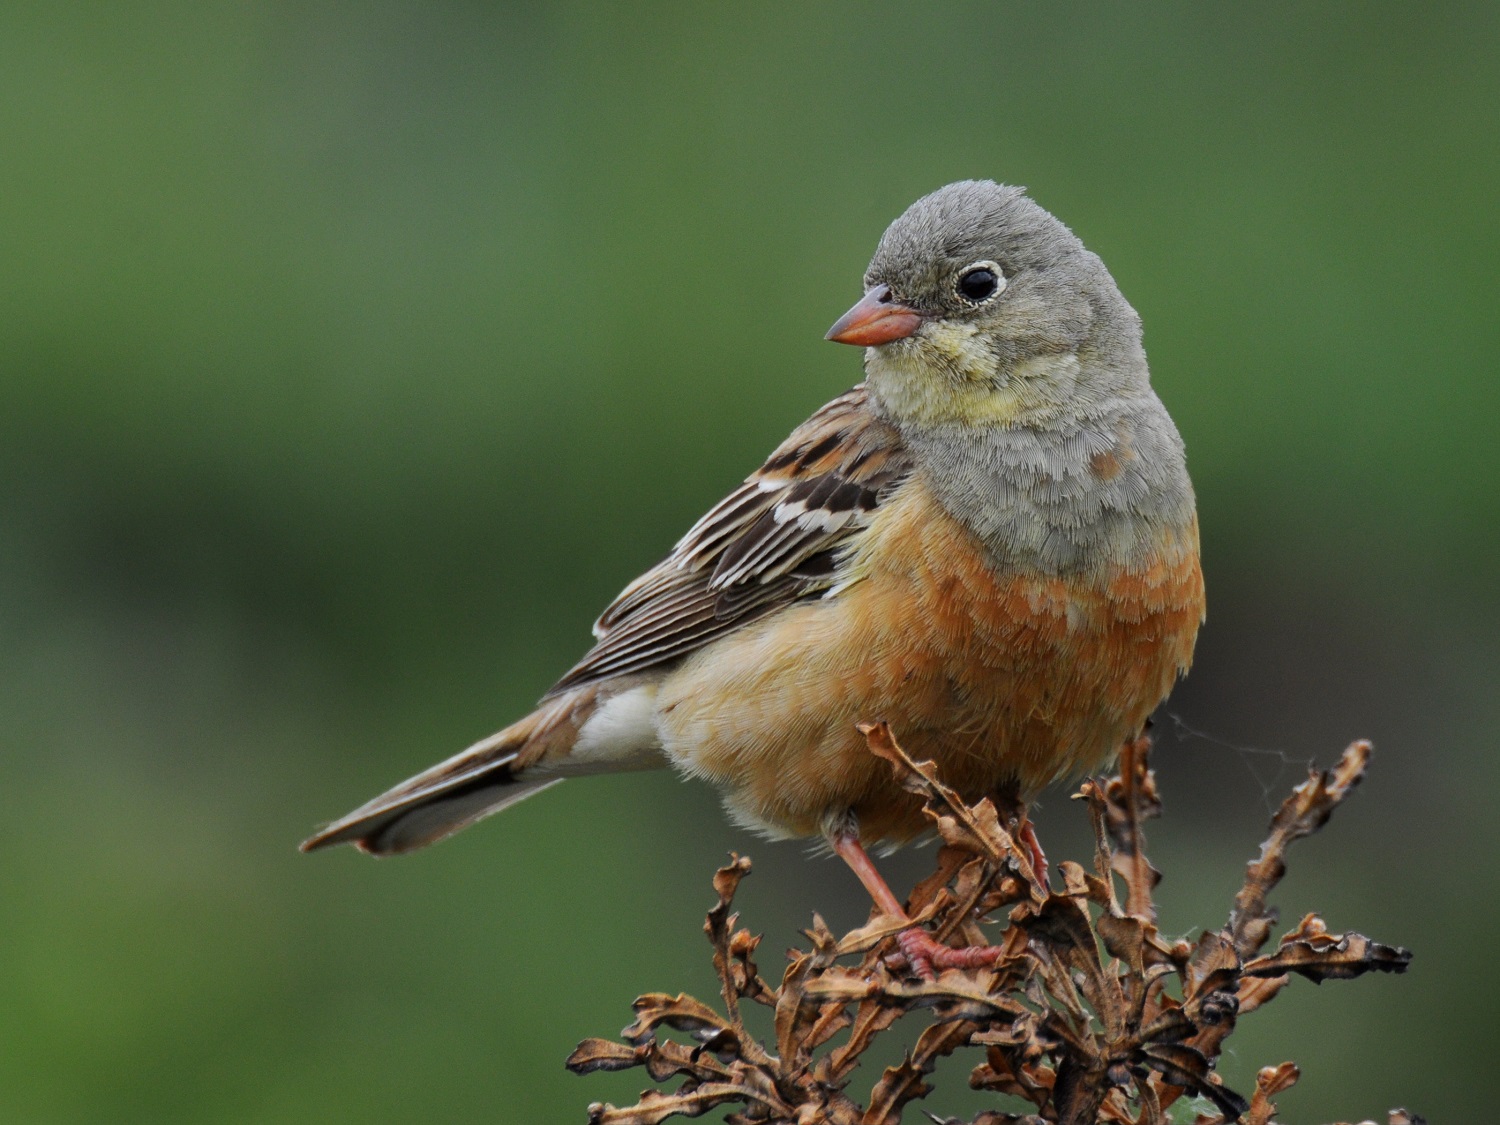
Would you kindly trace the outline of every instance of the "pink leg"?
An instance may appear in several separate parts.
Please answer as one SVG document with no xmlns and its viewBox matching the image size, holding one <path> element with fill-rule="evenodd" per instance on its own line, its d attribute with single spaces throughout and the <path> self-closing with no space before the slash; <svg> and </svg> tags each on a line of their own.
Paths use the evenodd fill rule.
<svg viewBox="0 0 1500 1125">
<path fill-rule="evenodd" d="M 1047 888 L 1049 871 L 1047 858 L 1036 834 L 1034 825 L 1024 813 L 1017 828 L 1016 840 L 1028 853 L 1038 882 L 1043 889 Z"/>
<path fill-rule="evenodd" d="M 915 973 L 927 980 L 935 978 L 937 969 L 955 968 L 970 969 L 994 965 L 1003 952 L 996 946 L 977 946 L 957 949 L 942 943 L 921 927 L 913 925 L 897 934 L 897 942 L 908 964 Z M 832 848 L 850 867 L 870 894 L 877 907 L 884 913 L 900 920 L 911 921 L 904 907 L 876 868 L 857 836 L 851 832 L 840 832 L 829 837 Z"/>
</svg>

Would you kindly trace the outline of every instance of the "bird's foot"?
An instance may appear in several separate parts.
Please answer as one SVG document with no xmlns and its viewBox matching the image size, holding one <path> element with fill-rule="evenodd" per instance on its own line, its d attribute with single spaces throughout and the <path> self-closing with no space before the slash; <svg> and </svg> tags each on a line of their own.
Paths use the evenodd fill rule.
<svg viewBox="0 0 1500 1125">
<path fill-rule="evenodd" d="M 1036 833 L 1032 821 L 1023 814 L 1016 832 L 1016 840 L 1027 852 L 1038 883 L 1044 889 L 1048 887 L 1049 864 Z"/>
<path fill-rule="evenodd" d="M 995 946 L 973 946 L 954 948 L 941 942 L 919 925 L 897 933 L 897 942 L 901 953 L 887 960 L 903 963 L 924 980 L 935 980 L 938 971 L 954 968 L 967 970 L 994 966 L 1003 954 L 1003 949 Z"/>
</svg>

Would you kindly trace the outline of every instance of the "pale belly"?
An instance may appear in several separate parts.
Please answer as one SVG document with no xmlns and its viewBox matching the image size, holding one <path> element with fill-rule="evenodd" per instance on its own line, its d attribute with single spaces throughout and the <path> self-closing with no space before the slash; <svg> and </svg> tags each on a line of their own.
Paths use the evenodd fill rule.
<svg viewBox="0 0 1500 1125">
<path fill-rule="evenodd" d="M 896 785 L 889 766 L 870 753 L 854 724 L 884 718 L 913 757 L 934 759 L 944 780 L 972 799 L 995 792 L 1025 800 L 1059 777 L 1096 770 L 1134 736 L 1189 663 L 1204 604 L 1195 527 L 1163 532 L 1152 563 L 1129 570 L 1102 566 L 1094 576 L 996 575 L 974 548 L 954 550 L 969 534 L 931 506 L 897 502 L 882 510 L 878 546 L 858 561 L 863 578 L 834 598 L 803 602 L 737 631 L 694 655 L 660 684 L 655 719 L 666 754 L 680 769 L 722 788 L 729 813 L 739 822 L 774 836 L 815 836 L 852 811 L 866 840 L 905 841 L 928 828 L 915 798 Z"/>
</svg>

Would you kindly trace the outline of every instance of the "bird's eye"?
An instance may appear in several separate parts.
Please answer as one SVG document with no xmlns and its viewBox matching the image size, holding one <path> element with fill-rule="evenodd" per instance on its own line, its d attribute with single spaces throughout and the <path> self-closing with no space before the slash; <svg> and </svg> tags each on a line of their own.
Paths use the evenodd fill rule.
<svg viewBox="0 0 1500 1125">
<path fill-rule="evenodd" d="M 1004 284 L 1004 275 L 996 264 L 989 262 L 982 262 L 970 267 L 957 280 L 956 287 L 960 296 L 973 303 L 980 303 L 992 297 L 1002 289 Z"/>
</svg>

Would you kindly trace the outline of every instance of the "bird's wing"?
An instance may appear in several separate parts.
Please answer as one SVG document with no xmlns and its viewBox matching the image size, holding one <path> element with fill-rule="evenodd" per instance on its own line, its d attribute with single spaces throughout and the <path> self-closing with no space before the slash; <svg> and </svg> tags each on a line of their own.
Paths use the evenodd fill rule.
<svg viewBox="0 0 1500 1125">
<path fill-rule="evenodd" d="M 677 660 L 737 627 L 797 599 L 825 593 L 835 586 L 838 554 L 868 524 L 874 510 L 909 476 L 912 461 L 896 430 L 872 414 L 864 387 L 859 385 L 822 408 L 802 425 L 739 487 L 697 522 L 663 561 L 630 584 L 601 615 L 594 628 L 598 643 L 549 691 L 549 696 L 601 679 L 645 670 Z"/>
</svg>

